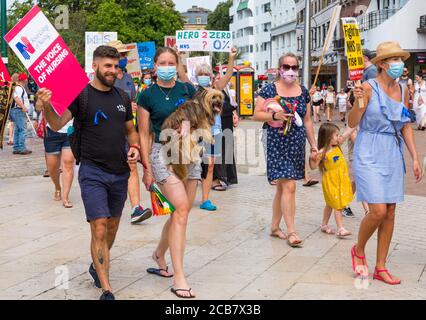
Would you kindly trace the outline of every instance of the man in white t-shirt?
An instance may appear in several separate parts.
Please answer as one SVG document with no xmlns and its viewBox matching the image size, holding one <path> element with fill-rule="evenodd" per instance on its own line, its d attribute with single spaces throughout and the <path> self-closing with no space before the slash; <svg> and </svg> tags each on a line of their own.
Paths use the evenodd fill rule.
<svg viewBox="0 0 426 320">
<path fill-rule="evenodd" d="M 13 154 L 22 155 L 27 155 L 33 153 L 26 148 L 25 141 L 27 115 L 25 114 L 28 112 L 30 104 L 27 92 L 26 92 L 25 88 L 28 82 L 28 75 L 22 72 L 19 76 L 13 95 L 14 100 L 10 112 L 10 117 L 11 121 L 15 123 L 14 141 L 13 150 Z"/>
<path fill-rule="evenodd" d="M 341 121 L 345 123 L 346 126 L 346 116 L 348 100 L 348 94 L 344 92 L 344 89 L 341 89 L 339 94 L 337 94 L 336 98 L 340 114 Z"/>
</svg>

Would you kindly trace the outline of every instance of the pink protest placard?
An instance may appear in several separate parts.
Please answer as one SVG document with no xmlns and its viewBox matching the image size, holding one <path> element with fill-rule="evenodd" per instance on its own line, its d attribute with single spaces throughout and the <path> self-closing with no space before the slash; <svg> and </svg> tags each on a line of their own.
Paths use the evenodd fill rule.
<svg viewBox="0 0 426 320">
<path fill-rule="evenodd" d="M 10 82 L 11 80 L 10 74 L 9 73 L 7 69 L 5 64 L 4 64 L 2 59 L 0 59 L 0 82 Z"/>
<path fill-rule="evenodd" d="M 57 114 L 61 116 L 87 84 L 89 80 L 86 74 L 62 38 L 38 6 L 34 6 L 7 34 L 4 38 L 34 79 L 40 88 L 49 88 L 52 92 L 52 96 L 51 103 Z"/>
</svg>

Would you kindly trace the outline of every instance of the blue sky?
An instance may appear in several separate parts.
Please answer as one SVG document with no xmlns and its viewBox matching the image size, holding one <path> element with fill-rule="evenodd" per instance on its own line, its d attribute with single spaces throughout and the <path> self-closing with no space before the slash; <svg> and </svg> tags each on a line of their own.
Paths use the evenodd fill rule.
<svg viewBox="0 0 426 320">
<path fill-rule="evenodd" d="M 174 0 L 175 4 L 176 4 L 176 8 L 179 12 L 183 12 L 190 8 L 194 5 L 196 5 L 207 9 L 214 10 L 219 2 L 223 2 L 224 0 L 196 0 Z"/>
</svg>

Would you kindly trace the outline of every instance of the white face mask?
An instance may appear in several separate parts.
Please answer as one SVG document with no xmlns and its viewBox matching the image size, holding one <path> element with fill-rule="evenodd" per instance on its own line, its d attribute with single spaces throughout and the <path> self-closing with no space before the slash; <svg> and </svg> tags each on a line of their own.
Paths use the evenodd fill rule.
<svg viewBox="0 0 426 320">
<path fill-rule="evenodd" d="M 293 83 L 298 80 L 298 74 L 294 71 L 291 68 L 290 70 L 284 71 L 285 70 L 280 70 L 280 75 L 281 77 L 285 82 L 290 84 Z"/>
</svg>

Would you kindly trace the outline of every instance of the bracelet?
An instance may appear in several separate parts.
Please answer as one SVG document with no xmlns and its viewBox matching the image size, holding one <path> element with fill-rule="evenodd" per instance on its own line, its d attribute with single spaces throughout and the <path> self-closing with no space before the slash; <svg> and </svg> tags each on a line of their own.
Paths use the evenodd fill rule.
<svg viewBox="0 0 426 320">
<path fill-rule="evenodd" d="M 273 112 L 272 115 L 272 120 L 276 121 L 275 114 L 278 112 Z"/>
<path fill-rule="evenodd" d="M 140 146 L 136 145 L 130 145 L 129 148 L 134 148 L 138 150 L 140 154 L 141 150 Z"/>
</svg>

